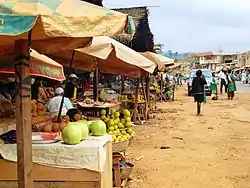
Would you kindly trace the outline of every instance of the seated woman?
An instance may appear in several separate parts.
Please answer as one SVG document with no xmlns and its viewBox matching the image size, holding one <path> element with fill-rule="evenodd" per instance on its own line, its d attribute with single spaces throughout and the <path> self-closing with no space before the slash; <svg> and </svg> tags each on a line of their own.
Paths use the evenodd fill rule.
<svg viewBox="0 0 250 188">
<path fill-rule="evenodd" d="M 52 98 L 47 104 L 47 110 L 52 113 L 56 115 L 58 114 L 60 108 L 62 97 L 63 99 L 64 90 L 62 88 L 58 87 L 55 91 L 55 97 Z M 70 100 L 68 99 L 70 98 L 64 97 L 63 108 L 62 106 L 62 111 L 61 115 L 66 115 L 68 111 L 69 110 L 74 108 Z"/>
<path fill-rule="evenodd" d="M 10 100 L 9 100 L 1 94 L 0 95 L 0 117 L 4 118 L 8 118 L 15 114 L 15 111 L 13 106 Z"/>
<path fill-rule="evenodd" d="M 34 84 L 32 84 L 31 89 L 32 99 L 39 100 L 37 101 L 43 102 L 47 102 L 48 100 L 47 96 L 44 90 L 42 82 L 39 80 L 35 80 Z"/>
</svg>

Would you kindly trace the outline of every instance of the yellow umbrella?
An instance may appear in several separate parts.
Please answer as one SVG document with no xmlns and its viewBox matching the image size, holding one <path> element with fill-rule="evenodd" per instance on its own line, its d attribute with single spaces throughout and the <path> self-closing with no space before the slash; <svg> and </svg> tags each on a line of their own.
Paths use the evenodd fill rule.
<svg viewBox="0 0 250 188">
<path fill-rule="evenodd" d="M 153 73 L 156 66 L 155 63 L 145 57 L 139 53 L 133 50 L 111 38 L 104 36 L 99 37 L 94 37 L 89 45 L 83 48 L 77 49 L 75 50 L 75 54 L 73 59 L 72 68 L 84 70 L 93 70 L 95 67 L 95 60 L 99 61 L 98 62 L 98 67 L 100 72 L 126 76 L 130 77 L 134 77 L 145 76 L 149 73 Z M 72 52 L 66 52 L 57 55 L 57 57 L 52 55 L 51 57 L 56 60 L 60 62 L 65 66 L 70 67 L 69 61 L 70 62 L 69 58 L 71 58 L 70 53 Z"/>
<path fill-rule="evenodd" d="M 1 45 L 19 39 L 28 39 L 28 33 L 32 28 L 32 40 L 42 40 L 54 37 L 88 37 L 104 35 L 111 36 L 124 30 L 127 25 L 128 16 L 125 14 L 94 5 L 83 1 L 77 0 L 12 0 L 8 1 L 4 0 L 0 0 L 0 36 Z M 6 37 L 7 35 L 13 37 Z"/>
<path fill-rule="evenodd" d="M 157 66 L 159 71 L 163 71 L 165 70 L 165 66 L 169 66 L 174 64 L 174 60 L 171 59 L 162 55 L 155 53 L 147 51 L 148 52 L 141 52 L 142 55 L 154 62 Z"/>
</svg>

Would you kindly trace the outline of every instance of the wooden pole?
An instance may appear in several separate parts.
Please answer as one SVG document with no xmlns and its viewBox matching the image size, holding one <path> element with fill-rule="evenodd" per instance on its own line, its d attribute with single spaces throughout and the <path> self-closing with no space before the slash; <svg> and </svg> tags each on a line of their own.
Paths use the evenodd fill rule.
<svg viewBox="0 0 250 188">
<path fill-rule="evenodd" d="M 98 101 L 99 97 L 99 91 L 98 87 L 99 77 L 99 71 L 98 62 L 96 58 L 94 58 L 95 66 L 94 81 L 93 86 L 94 86 L 93 90 L 94 94 L 94 100 L 97 101 Z"/>
<path fill-rule="evenodd" d="M 160 85 L 161 83 L 160 88 L 161 101 L 162 103 L 163 95 L 163 74 L 161 74 L 161 82 Z"/>
<path fill-rule="evenodd" d="M 147 78 L 146 76 L 146 96 L 149 104 L 150 91 L 149 88 L 150 90 L 150 73 Z"/>
<path fill-rule="evenodd" d="M 121 76 L 121 94 L 123 94 L 125 89 L 125 84 L 124 86 L 125 82 L 124 84 L 125 81 L 124 76 Z"/>
<path fill-rule="evenodd" d="M 136 83 L 136 87 L 135 100 L 134 108 L 133 117 L 133 121 L 135 122 L 138 116 L 138 102 L 139 90 L 139 86 L 140 78 L 138 78 Z"/>
<path fill-rule="evenodd" d="M 30 97 L 31 89 L 30 69 L 29 58 L 29 44 L 28 40 L 19 40 L 15 42 L 16 61 L 15 65 L 17 86 L 16 105 L 16 122 L 17 144 L 17 164 L 18 184 L 18 188 L 33 188 L 33 182 L 32 171 L 33 167 L 32 158 L 32 137 L 31 114 L 31 95 Z M 29 38 L 29 40 L 31 36 L 31 32 Z"/>
<path fill-rule="evenodd" d="M 144 85 L 143 79 L 141 79 L 142 88 L 144 100 L 145 100 L 145 120 L 149 119 L 148 118 L 148 101 L 147 96 Z"/>
<path fill-rule="evenodd" d="M 61 115 L 64 102 L 65 95 L 63 93 L 63 96 L 60 104 L 57 120 L 57 122 L 60 123 L 61 119 Z M 72 69 L 72 67 L 74 59 L 75 54 L 75 50 L 73 50 L 73 51 L 70 63 L 70 67 L 68 68 Z"/>
</svg>

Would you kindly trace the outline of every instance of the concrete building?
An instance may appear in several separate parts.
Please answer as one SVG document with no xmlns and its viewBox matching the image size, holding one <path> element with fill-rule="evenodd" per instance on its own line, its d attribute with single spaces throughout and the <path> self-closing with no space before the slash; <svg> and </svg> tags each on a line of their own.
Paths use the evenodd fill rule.
<svg viewBox="0 0 250 188">
<path fill-rule="evenodd" d="M 242 68 L 246 67 L 250 67 L 250 51 L 242 53 L 239 53 L 237 58 L 238 60 L 237 67 Z"/>
<path fill-rule="evenodd" d="M 234 66 L 237 64 L 238 60 L 238 54 L 236 53 L 215 52 L 214 52 L 205 52 L 201 53 L 196 53 L 195 56 L 195 60 L 194 64 L 195 68 L 206 68 L 211 70 L 212 71 L 218 71 L 222 69 L 223 67 Z"/>
</svg>

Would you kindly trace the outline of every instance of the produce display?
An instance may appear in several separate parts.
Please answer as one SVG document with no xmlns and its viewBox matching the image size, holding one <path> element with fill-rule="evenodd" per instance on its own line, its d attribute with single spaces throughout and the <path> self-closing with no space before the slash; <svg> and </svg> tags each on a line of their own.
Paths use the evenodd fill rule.
<svg viewBox="0 0 250 188">
<path fill-rule="evenodd" d="M 45 115 L 45 108 L 44 104 L 41 103 L 36 101 L 37 100 L 32 100 L 31 103 L 31 110 L 32 110 L 31 112 L 32 116 L 31 121 L 32 119 L 32 125 L 33 125 L 45 122 L 45 121 L 47 117 Z"/>
<path fill-rule="evenodd" d="M 132 95 L 128 94 L 130 95 L 122 95 L 119 97 L 120 101 L 125 102 L 135 102 L 136 97 L 134 96 L 136 95 Z M 143 95 L 138 95 L 138 102 L 144 102 L 144 98 Z"/>
<path fill-rule="evenodd" d="M 111 110 L 110 114 L 106 114 L 108 113 L 104 110 L 101 110 L 100 112 L 101 116 L 100 118 L 106 123 L 107 131 L 107 133 L 112 135 L 112 141 L 114 142 L 118 142 L 126 140 L 129 140 L 135 133 L 132 128 L 131 115 L 130 111 L 126 109 L 123 110 L 121 114 L 114 109 L 111 109 Z"/>
</svg>

